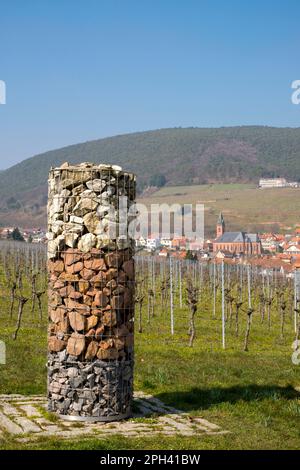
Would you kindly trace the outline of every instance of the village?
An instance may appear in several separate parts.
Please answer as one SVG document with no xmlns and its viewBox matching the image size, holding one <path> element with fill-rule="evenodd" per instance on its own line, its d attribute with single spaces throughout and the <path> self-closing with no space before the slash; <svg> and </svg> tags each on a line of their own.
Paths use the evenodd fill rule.
<svg viewBox="0 0 300 470">
<path fill-rule="evenodd" d="M 221 212 L 216 225 L 216 237 L 203 240 L 192 240 L 185 237 L 161 238 L 153 234 L 147 238 L 142 237 L 136 242 L 139 249 L 161 257 L 166 257 L 170 256 L 175 258 L 208 261 L 212 261 L 218 263 L 237 264 L 246 263 L 267 270 L 274 270 L 287 275 L 291 274 L 295 269 L 300 268 L 300 227 L 295 229 L 294 233 L 290 234 L 270 233 L 248 233 L 243 231 L 237 232 L 227 232 L 224 218 Z"/>
<path fill-rule="evenodd" d="M 300 268 L 300 225 L 291 233 L 286 234 L 280 233 L 249 233 L 245 231 L 227 232 L 224 216 L 221 212 L 216 222 L 216 230 L 215 237 L 207 238 L 203 240 L 194 238 L 193 239 L 175 234 L 168 237 L 153 232 L 146 237 L 141 236 L 135 240 L 137 254 L 143 254 L 161 258 L 172 257 L 176 259 L 187 259 L 218 263 L 235 264 L 247 263 L 268 270 L 272 269 L 287 275 L 292 274 L 295 269 Z M 10 240 L 35 244 L 47 244 L 47 231 L 42 228 L 24 229 L 16 227 L 2 227 L 0 231 L 0 240 Z"/>
</svg>

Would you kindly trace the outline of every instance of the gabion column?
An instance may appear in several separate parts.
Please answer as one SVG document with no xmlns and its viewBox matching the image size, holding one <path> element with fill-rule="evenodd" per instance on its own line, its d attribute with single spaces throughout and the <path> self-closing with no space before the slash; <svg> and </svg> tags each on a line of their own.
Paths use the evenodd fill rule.
<svg viewBox="0 0 300 470">
<path fill-rule="evenodd" d="M 67 419 L 94 421 L 108 421 L 122 419 L 129 416 L 133 389 L 134 272 L 134 245 L 128 234 L 128 219 L 121 210 L 121 199 L 123 209 L 131 206 L 135 199 L 135 176 L 114 165 L 84 163 L 74 166 L 65 163 L 59 168 L 51 169 L 49 179 L 48 228 L 49 316 L 48 351 L 48 409 Z"/>
</svg>

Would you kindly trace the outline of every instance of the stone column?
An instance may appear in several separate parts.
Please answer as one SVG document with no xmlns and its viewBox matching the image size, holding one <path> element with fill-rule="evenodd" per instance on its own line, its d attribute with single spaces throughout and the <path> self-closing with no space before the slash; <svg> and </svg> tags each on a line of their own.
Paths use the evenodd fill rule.
<svg viewBox="0 0 300 470">
<path fill-rule="evenodd" d="M 134 245 L 128 234 L 128 220 L 121 210 L 121 199 L 128 209 L 135 201 L 135 176 L 114 165 L 96 165 L 88 163 L 72 166 L 66 163 L 59 168 L 51 169 L 49 179 L 48 228 L 49 316 L 48 349 L 48 409 L 67 419 L 94 421 L 106 421 L 122 419 L 129 416 L 133 389 L 134 271 Z"/>
</svg>

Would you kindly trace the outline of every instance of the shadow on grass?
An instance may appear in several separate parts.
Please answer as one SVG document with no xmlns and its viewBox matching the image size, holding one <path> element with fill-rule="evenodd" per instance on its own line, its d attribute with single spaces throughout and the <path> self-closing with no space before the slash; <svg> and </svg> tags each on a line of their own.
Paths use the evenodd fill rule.
<svg viewBox="0 0 300 470">
<path fill-rule="evenodd" d="M 218 404 L 225 403 L 234 404 L 238 402 L 252 402 L 266 400 L 276 400 L 280 399 L 291 400 L 299 398 L 299 393 L 291 386 L 282 387 L 275 385 L 261 385 L 252 384 L 243 386 L 235 386 L 227 388 L 218 387 L 205 389 L 195 387 L 187 391 L 169 392 L 163 392 L 154 396 L 166 404 L 180 409 L 184 411 L 194 411 L 206 409 Z"/>
</svg>

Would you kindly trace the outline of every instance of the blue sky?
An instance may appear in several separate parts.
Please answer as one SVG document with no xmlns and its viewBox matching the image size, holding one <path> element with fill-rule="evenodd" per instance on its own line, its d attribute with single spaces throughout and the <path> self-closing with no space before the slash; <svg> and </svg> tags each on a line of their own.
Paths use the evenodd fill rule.
<svg viewBox="0 0 300 470">
<path fill-rule="evenodd" d="M 151 129 L 180 126 L 215 127 L 237 125 L 264 125 L 300 127 L 300 107 L 291 103 L 291 82 L 300 78 L 300 1 L 252 0 L 247 2 L 242 0 L 51 0 L 0 0 L 0 79 L 7 83 L 7 105 L 0 105 L 0 168 L 5 168 L 35 154 L 70 144 L 113 135 Z"/>
</svg>

